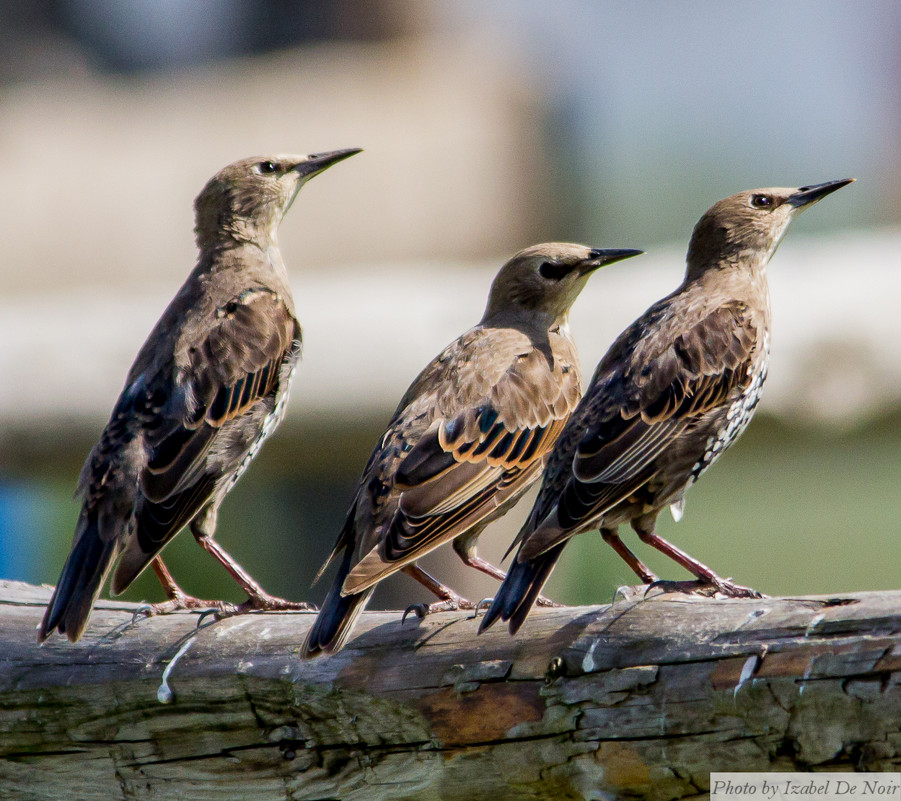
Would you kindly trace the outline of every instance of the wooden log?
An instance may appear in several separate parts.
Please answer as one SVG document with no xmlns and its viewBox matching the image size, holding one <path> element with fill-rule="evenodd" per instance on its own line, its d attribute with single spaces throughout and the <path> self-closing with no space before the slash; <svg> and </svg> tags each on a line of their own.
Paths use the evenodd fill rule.
<svg viewBox="0 0 901 801">
<path fill-rule="evenodd" d="M 133 620 L 133 604 L 100 602 L 83 640 L 74 646 L 57 636 L 38 648 L 34 636 L 49 590 L 12 582 L 0 582 L 0 799 L 256 799 L 596 799 L 616 797 L 671 799 L 704 795 L 711 771 L 901 770 L 901 592 L 850 593 L 829 597 L 722 600 L 678 595 L 624 596 L 609 606 L 536 609 L 518 636 L 511 638 L 500 625 L 478 638 L 472 613 L 444 613 L 401 625 L 399 613 L 366 612 L 347 648 L 335 656 L 303 663 L 297 650 L 313 617 L 310 613 L 254 614 L 217 621 L 191 613 Z"/>
</svg>

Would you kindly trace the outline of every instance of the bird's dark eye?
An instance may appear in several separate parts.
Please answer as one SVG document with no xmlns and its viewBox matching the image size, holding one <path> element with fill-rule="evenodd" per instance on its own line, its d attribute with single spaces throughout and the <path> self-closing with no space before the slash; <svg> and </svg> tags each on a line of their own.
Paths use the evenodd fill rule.
<svg viewBox="0 0 901 801">
<path fill-rule="evenodd" d="M 751 205 L 757 208 L 766 208 L 774 206 L 774 199 L 772 196 L 764 194 L 754 194 L 751 198 Z"/>
<path fill-rule="evenodd" d="M 256 166 L 261 174 L 271 174 L 277 171 L 277 165 L 270 161 L 263 161 Z"/>
<path fill-rule="evenodd" d="M 540 275 L 545 279 L 558 281 L 565 277 L 571 270 L 570 266 L 550 261 L 545 261 L 540 265 L 539 270 Z"/>
</svg>

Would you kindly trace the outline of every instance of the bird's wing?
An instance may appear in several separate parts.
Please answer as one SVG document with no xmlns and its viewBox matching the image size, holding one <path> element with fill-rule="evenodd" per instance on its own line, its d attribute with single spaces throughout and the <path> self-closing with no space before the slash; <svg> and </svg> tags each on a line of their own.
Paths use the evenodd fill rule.
<svg viewBox="0 0 901 801">
<path fill-rule="evenodd" d="M 666 339 L 663 346 L 651 351 L 638 346 L 607 355 L 599 367 L 582 407 L 574 414 L 573 425 L 578 434 L 578 441 L 562 460 L 551 460 L 546 480 L 528 525 L 534 530 L 521 532 L 524 542 L 519 559 L 533 558 L 633 493 L 654 475 L 656 459 L 697 419 L 720 405 L 749 380 L 747 369 L 757 341 L 757 332 L 744 304 L 736 302 L 719 306 L 699 322 Z M 542 525 L 556 509 L 555 525 Z"/>
<path fill-rule="evenodd" d="M 437 414 L 419 438 L 410 444 L 395 466 L 385 489 L 393 513 L 375 542 L 364 542 L 360 561 L 352 568 L 342 588 L 345 593 L 359 592 L 441 544 L 480 523 L 511 498 L 524 491 L 539 474 L 545 458 L 559 436 L 580 395 L 580 380 L 577 367 L 559 360 L 551 367 L 543 354 L 536 350 L 517 355 L 504 373 L 488 384 L 488 392 L 467 395 L 456 385 L 459 401 L 451 413 Z M 396 447 L 390 429 L 383 441 L 383 447 Z M 396 425 L 403 429 L 406 417 L 402 413 Z M 409 407 L 414 412 L 422 405 L 416 402 Z"/>
<path fill-rule="evenodd" d="M 282 364 L 293 346 L 296 335 L 296 323 L 281 298 L 269 290 L 251 288 L 218 308 L 211 326 L 199 331 L 196 340 L 182 344 L 186 354 L 185 364 L 173 380 L 186 401 L 176 406 L 176 415 L 166 417 L 164 409 L 156 408 L 156 428 L 148 426 L 146 438 L 152 449 L 151 456 L 141 478 L 144 492 L 152 500 L 163 500 L 180 491 L 195 478 L 195 469 L 218 431 L 229 421 L 240 416 L 273 391 L 278 382 Z"/>
<path fill-rule="evenodd" d="M 226 424 L 249 411 L 255 404 L 275 391 L 283 363 L 299 339 L 299 329 L 293 316 L 279 295 L 265 288 L 252 288 L 218 307 L 211 325 L 196 327 L 197 335 L 180 344 L 185 356 L 183 365 L 162 390 L 156 392 L 139 412 L 144 418 L 144 433 L 150 455 L 139 479 L 145 500 L 139 522 L 139 536 L 147 539 L 147 545 L 163 542 L 179 530 L 208 499 L 219 475 L 210 475 L 205 458 Z M 184 403 L 168 403 L 168 398 L 177 393 Z"/>
</svg>

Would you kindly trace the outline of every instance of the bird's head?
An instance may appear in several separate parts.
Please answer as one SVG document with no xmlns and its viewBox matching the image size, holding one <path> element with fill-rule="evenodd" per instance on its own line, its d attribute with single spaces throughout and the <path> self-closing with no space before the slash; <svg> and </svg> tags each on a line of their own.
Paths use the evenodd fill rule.
<svg viewBox="0 0 901 801">
<path fill-rule="evenodd" d="M 274 239 L 277 228 L 303 184 L 329 167 L 361 151 L 357 149 L 346 149 L 310 155 L 281 155 L 247 158 L 228 165 L 211 178 L 195 200 L 196 225 L 195 232 L 200 247 L 230 239 L 243 242 L 247 241 L 262 244 Z"/>
<path fill-rule="evenodd" d="M 641 250 L 623 249 L 600 250 L 570 243 L 545 243 L 522 250 L 514 256 L 501 268 L 492 285 L 483 321 L 501 324 L 517 321 L 534 324 L 546 330 L 565 321 L 571 306 L 593 272 L 604 265 L 641 254 Z"/>
<path fill-rule="evenodd" d="M 836 190 L 852 182 L 855 179 L 842 179 L 811 186 L 795 188 L 763 188 L 738 193 L 717 202 L 704 214 L 695 227 L 688 250 L 688 277 L 692 278 L 692 272 L 701 273 L 712 267 L 740 263 L 764 267 L 777 248 L 792 220 L 802 211 Z"/>
</svg>

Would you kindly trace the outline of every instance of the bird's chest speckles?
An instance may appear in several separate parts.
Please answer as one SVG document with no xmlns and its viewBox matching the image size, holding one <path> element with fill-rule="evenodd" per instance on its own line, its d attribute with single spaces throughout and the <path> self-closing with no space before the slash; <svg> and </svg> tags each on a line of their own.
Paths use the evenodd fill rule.
<svg viewBox="0 0 901 801">
<path fill-rule="evenodd" d="M 258 433 L 233 474 L 229 478 L 227 484 L 228 491 L 235 485 L 256 455 L 262 445 L 265 441 L 279 425 L 284 415 L 288 399 L 290 386 L 299 360 L 300 346 L 297 342 L 293 351 L 283 362 L 274 404 L 272 411 L 264 417 Z"/>
<path fill-rule="evenodd" d="M 769 333 L 764 336 L 763 347 L 759 358 L 752 360 L 747 367 L 747 383 L 743 392 L 732 402 L 727 411 L 721 427 L 707 439 L 704 454 L 692 467 L 689 485 L 693 484 L 745 430 L 751 419 L 762 395 L 763 386 L 767 376 L 769 352 Z"/>
</svg>

